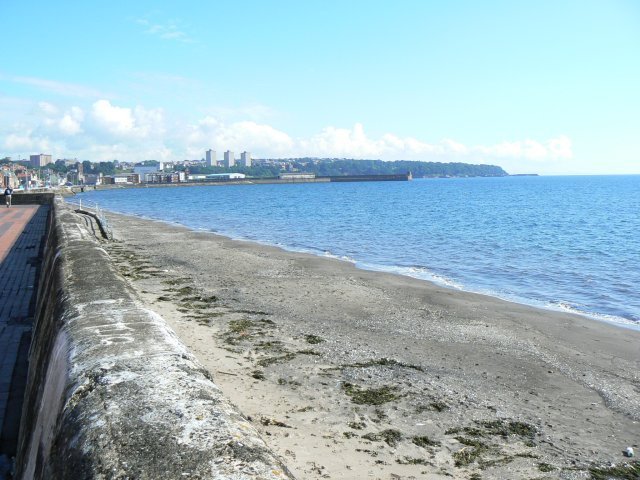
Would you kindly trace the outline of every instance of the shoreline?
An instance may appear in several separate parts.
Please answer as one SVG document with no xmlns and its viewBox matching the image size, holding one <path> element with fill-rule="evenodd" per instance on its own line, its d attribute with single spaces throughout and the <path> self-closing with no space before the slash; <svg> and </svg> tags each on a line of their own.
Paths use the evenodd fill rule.
<svg viewBox="0 0 640 480">
<path fill-rule="evenodd" d="M 363 270 L 343 261 L 294 252 L 162 222 L 108 213 L 117 240 L 104 245 L 123 275 L 130 280 L 144 304 L 162 316 L 210 373 L 227 398 L 236 404 L 297 477 L 314 479 L 405 478 L 585 478 L 591 468 L 609 468 L 610 463 L 640 468 L 620 453 L 628 446 L 638 448 L 640 333 L 579 316 L 544 310 L 443 287 L 396 274 Z"/>
<path fill-rule="evenodd" d="M 484 292 L 480 290 L 469 289 L 458 285 L 456 280 L 447 279 L 439 280 L 440 276 L 428 270 L 426 274 L 429 278 L 398 271 L 409 267 L 392 266 L 375 264 L 360 260 L 337 255 L 319 250 L 307 249 L 269 243 L 261 240 L 236 236 L 223 232 L 201 229 L 195 229 L 183 224 L 166 220 L 152 218 L 139 215 L 109 212 L 113 214 L 133 217 L 153 222 L 157 222 L 186 229 L 195 232 L 207 233 L 238 242 L 246 242 L 265 247 L 280 249 L 285 252 L 296 254 L 311 255 L 318 258 L 324 258 L 344 262 L 352 265 L 359 270 L 384 273 L 408 278 L 429 283 L 435 286 L 459 292 L 483 296 L 502 301 L 540 310 L 575 315 L 594 321 L 603 323 L 627 330 L 640 331 L 640 322 L 623 317 L 599 312 L 588 312 L 579 310 L 573 307 L 563 307 L 559 301 L 555 303 L 550 300 L 543 302 L 515 296 L 511 297 L 494 292 Z"/>
</svg>

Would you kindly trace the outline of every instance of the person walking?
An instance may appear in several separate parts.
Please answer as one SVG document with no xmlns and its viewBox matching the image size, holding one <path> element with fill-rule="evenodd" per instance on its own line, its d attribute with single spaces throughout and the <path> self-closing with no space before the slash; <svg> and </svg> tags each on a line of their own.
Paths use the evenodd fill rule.
<svg viewBox="0 0 640 480">
<path fill-rule="evenodd" d="M 13 190 L 12 188 L 8 186 L 5 190 L 4 193 L 6 204 L 6 205 L 8 209 L 11 205 L 12 194 Z"/>
</svg>

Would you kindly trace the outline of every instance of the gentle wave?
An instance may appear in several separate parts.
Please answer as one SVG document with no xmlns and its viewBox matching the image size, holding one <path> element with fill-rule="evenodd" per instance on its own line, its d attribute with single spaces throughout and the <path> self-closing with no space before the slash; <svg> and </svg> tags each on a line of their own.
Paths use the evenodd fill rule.
<svg viewBox="0 0 640 480">
<path fill-rule="evenodd" d="M 492 296 L 539 307 L 577 313 L 624 326 L 640 325 L 640 296 L 636 293 L 640 278 L 640 182 L 640 176 L 615 177 L 519 177 L 495 179 L 442 179 L 396 182 L 198 187 L 108 190 L 87 192 L 82 196 L 108 210 L 178 224 L 201 231 L 209 231 L 235 239 L 253 241 L 290 250 L 348 261 L 363 269 L 385 271 L 433 282 L 443 286 Z"/>
</svg>

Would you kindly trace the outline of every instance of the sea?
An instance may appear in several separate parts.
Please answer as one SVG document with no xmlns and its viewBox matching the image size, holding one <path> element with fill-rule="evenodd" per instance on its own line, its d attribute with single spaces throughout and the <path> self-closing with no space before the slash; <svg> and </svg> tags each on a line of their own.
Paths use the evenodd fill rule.
<svg viewBox="0 0 640 480">
<path fill-rule="evenodd" d="M 348 261 L 363 269 L 391 272 L 433 282 L 450 288 L 484 294 L 533 306 L 576 313 L 628 328 L 640 329 L 640 176 L 518 176 L 487 178 L 445 178 L 382 182 L 271 184 L 139 188 L 87 191 L 70 199 L 96 205 L 105 210 L 182 225 L 194 230 L 214 232 L 229 237 Z"/>
</svg>

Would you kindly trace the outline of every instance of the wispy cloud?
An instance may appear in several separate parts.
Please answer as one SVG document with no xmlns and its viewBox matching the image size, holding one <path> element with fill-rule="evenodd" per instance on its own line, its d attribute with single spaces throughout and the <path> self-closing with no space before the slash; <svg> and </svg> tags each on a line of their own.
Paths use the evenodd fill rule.
<svg viewBox="0 0 640 480">
<path fill-rule="evenodd" d="M 137 19 L 136 22 L 144 27 L 144 33 L 155 36 L 163 39 L 176 41 L 184 43 L 195 43 L 195 40 L 188 34 L 184 31 L 184 27 L 181 26 L 179 21 L 174 20 L 170 20 L 165 23 L 152 22 L 146 19 Z"/>
<path fill-rule="evenodd" d="M 31 86 L 45 91 L 69 97 L 88 98 L 97 98 L 112 97 L 112 96 L 98 90 L 83 85 L 33 77 L 13 76 L 0 74 L 0 80 L 6 80 L 14 83 Z"/>
</svg>

